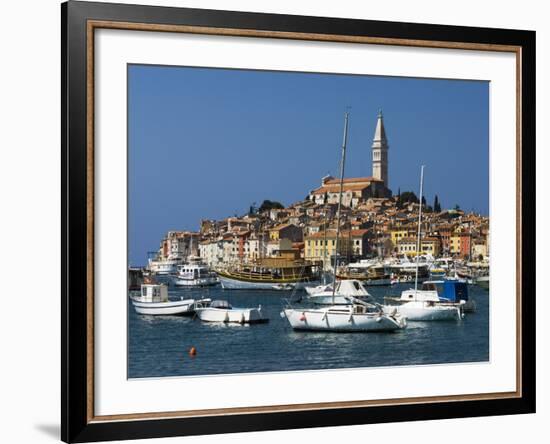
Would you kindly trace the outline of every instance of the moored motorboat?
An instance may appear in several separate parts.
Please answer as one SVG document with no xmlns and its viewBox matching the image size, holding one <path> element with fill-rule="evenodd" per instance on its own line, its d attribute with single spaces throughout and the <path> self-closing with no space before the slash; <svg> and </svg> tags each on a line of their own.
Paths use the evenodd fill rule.
<svg viewBox="0 0 550 444">
<path fill-rule="evenodd" d="M 219 281 L 215 273 L 210 270 L 207 265 L 201 263 L 200 258 L 190 258 L 187 264 L 179 265 L 177 268 L 177 274 L 172 276 L 172 281 L 174 285 L 184 287 L 204 287 L 217 285 Z"/>
<path fill-rule="evenodd" d="M 397 309 L 400 314 L 404 316 L 410 321 L 460 320 L 463 316 L 463 313 L 469 311 L 475 311 L 475 302 L 468 299 L 467 285 L 463 283 L 452 281 L 429 281 L 424 283 L 421 289 L 411 289 L 403 291 L 399 298 L 389 297 L 383 298 L 386 304 L 384 308 L 387 312 Z"/>
<path fill-rule="evenodd" d="M 139 295 L 132 295 L 130 298 L 136 312 L 143 315 L 180 315 L 193 314 L 196 301 L 192 299 L 169 300 L 167 286 L 163 284 L 153 283 L 143 283 Z"/>
<path fill-rule="evenodd" d="M 155 275 L 168 275 L 176 273 L 178 265 L 182 264 L 182 260 L 179 258 L 162 258 L 157 257 L 153 258 L 149 258 L 147 267 L 150 272 Z"/>
<path fill-rule="evenodd" d="M 210 322 L 247 324 L 268 322 L 268 318 L 263 314 L 261 306 L 254 308 L 241 308 L 233 307 L 228 301 L 222 300 L 216 300 L 209 302 L 197 302 L 194 307 L 194 311 L 201 321 Z"/>
<path fill-rule="evenodd" d="M 365 285 L 372 286 L 387 286 L 391 285 L 392 275 L 388 268 L 387 268 L 382 264 L 373 263 L 370 261 L 361 261 L 358 263 L 353 263 L 341 268 L 337 273 L 336 277 L 339 279 L 356 279 L 362 281 Z"/>
<path fill-rule="evenodd" d="M 385 297 L 385 301 L 388 305 L 383 308 L 387 312 L 392 312 L 397 311 L 409 321 L 426 321 L 449 320 L 457 320 L 462 319 L 465 300 L 461 300 L 457 302 L 441 299 L 438 293 L 435 283 L 425 285 L 422 289 L 418 289 L 419 277 L 419 262 L 421 239 L 422 205 L 420 204 L 419 209 L 417 239 L 414 288 L 402 292 L 400 298 Z M 421 168 L 420 183 L 419 202 L 422 202 L 424 171 L 424 164 Z M 462 294 L 462 287 L 455 292 L 455 296 L 458 297 Z M 465 284 L 448 282 L 451 284 L 465 286 Z"/>
</svg>

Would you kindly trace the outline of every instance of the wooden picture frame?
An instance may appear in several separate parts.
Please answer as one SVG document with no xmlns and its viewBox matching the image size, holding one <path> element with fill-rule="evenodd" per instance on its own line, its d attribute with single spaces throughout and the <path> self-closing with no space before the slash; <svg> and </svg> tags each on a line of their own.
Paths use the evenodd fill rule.
<svg viewBox="0 0 550 444">
<path fill-rule="evenodd" d="M 527 413 L 535 412 L 535 70 L 535 32 L 524 31 L 297 16 L 69 1 L 61 6 L 62 30 L 62 275 L 62 400 L 61 431 L 64 442 L 80 442 L 298 428 Z M 379 401 L 360 401 L 153 413 L 142 412 L 131 415 L 94 416 L 94 82 L 94 32 L 100 28 L 218 35 L 408 46 L 423 48 L 443 48 L 515 53 L 517 62 L 516 109 L 517 202 L 516 267 L 518 277 L 515 287 L 517 306 L 517 390 L 513 392 L 420 398 L 402 398 Z"/>
</svg>

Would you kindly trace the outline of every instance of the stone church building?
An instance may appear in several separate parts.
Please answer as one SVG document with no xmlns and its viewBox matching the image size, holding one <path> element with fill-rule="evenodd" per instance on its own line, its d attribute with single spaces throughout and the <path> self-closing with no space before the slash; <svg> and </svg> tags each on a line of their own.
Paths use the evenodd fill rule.
<svg viewBox="0 0 550 444">
<path fill-rule="evenodd" d="M 355 207 L 361 202 L 371 198 L 376 198 L 391 197 L 392 193 L 389 187 L 388 162 L 388 151 L 389 147 L 386 136 L 381 110 L 378 114 L 377 122 L 372 145 L 372 176 L 355 178 L 345 178 L 343 184 L 342 205 L 349 207 Z M 331 176 L 324 176 L 320 187 L 310 192 L 309 199 L 318 204 L 337 204 L 339 198 L 340 180 Z"/>
</svg>

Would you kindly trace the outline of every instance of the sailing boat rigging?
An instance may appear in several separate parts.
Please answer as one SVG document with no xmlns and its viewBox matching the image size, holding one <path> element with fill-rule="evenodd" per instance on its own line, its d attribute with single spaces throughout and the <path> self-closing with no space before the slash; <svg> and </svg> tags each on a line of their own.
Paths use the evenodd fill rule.
<svg viewBox="0 0 550 444">
<path fill-rule="evenodd" d="M 317 293 L 308 291 L 308 300 L 315 300 L 330 301 L 328 307 L 299 309 L 288 306 L 281 312 L 281 316 L 286 317 L 293 329 L 300 330 L 332 331 L 336 332 L 353 331 L 391 331 L 406 327 L 406 321 L 395 311 L 390 314 L 384 312 L 382 307 L 359 299 L 362 285 L 359 281 L 342 281 L 337 284 L 336 279 L 342 199 L 343 189 L 349 113 L 345 113 L 344 132 L 340 170 L 340 184 L 335 248 L 334 255 L 333 277 L 331 285 L 318 287 L 321 291 Z M 350 284 L 357 291 L 352 291 L 348 289 L 344 292 L 337 291 L 344 282 L 346 286 Z"/>
<path fill-rule="evenodd" d="M 388 312 L 397 310 L 401 315 L 406 317 L 410 321 L 458 320 L 462 318 L 463 310 L 463 306 L 467 301 L 454 302 L 440 298 L 437 289 L 432 283 L 426 282 L 421 290 L 418 289 L 419 266 L 419 258 L 421 251 L 421 234 L 424 170 L 425 166 L 422 164 L 420 177 L 419 208 L 415 265 L 415 284 L 413 289 L 403 291 L 400 298 L 385 297 L 385 302 L 389 304 L 384 306 L 384 310 Z"/>
</svg>

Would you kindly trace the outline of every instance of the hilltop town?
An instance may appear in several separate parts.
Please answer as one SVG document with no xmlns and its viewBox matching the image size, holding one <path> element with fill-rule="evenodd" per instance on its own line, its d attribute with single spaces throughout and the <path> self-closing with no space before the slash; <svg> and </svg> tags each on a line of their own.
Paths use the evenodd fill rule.
<svg viewBox="0 0 550 444">
<path fill-rule="evenodd" d="M 312 262 L 318 262 L 336 255 L 347 263 L 363 258 L 403 255 L 412 256 L 417 255 L 417 240 L 419 201 L 412 191 L 394 194 L 389 188 L 388 143 L 381 111 L 378 116 L 372 147 L 372 177 L 344 178 L 338 252 L 336 252 L 336 217 L 341 181 L 330 176 L 322 177 L 319 187 L 310 191 L 306 199 L 285 207 L 279 203 L 266 200 L 258 207 L 252 207 L 245 215 L 216 220 L 201 220 L 199 232 L 181 231 L 169 231 L 162 240 L 156 256 L 157 260 L 185 260 L 190 256 L 200 256 L 203 262 L 215 269 L 238 263 L 252 263 L 261 258 L 276 257 L 284 253 Z M 441 209 L 437 196 L 432 206 L 423 201 L 420 253 L 436 257 L 449 256 L 472 260 L 483 260 L 489 256 L 489 218 L 475 213 L 466 213 L 459 208 Z"/>
</svg>

